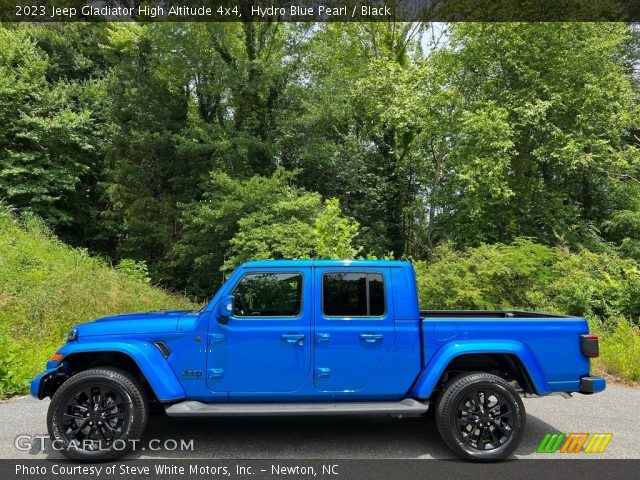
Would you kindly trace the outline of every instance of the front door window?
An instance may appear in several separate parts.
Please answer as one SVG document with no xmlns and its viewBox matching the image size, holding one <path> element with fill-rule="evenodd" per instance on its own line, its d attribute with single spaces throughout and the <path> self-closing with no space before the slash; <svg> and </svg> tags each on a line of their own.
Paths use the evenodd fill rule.
<svg viewBox="0 0 640 480">
<path fill-rule="evenodd" d="M 239 317 L 295 317 L 299 315 L 301 310 L 302 290 L 302 275 L 298 273 L 257 273 L 244 276 L 238 284 L 234 291 L 234 316 Z"/>
</svg>

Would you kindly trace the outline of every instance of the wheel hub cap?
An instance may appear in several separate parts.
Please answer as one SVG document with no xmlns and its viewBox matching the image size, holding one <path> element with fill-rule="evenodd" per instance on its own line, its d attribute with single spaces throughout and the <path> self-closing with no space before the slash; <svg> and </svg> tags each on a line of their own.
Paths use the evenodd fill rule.
<svg viewBox="0 0 640 480">
<path fill-rule="evenodd" d="M 70 397 L 65 406 L 61 425 L 63 435 L 69 443 L 76 442 L 81 449 L 92 450 L 111 446 L 115 440 L 123 436 L 129 421 L 127 405 L 118 391 L 108 386 L 99 385 L 85 388 L 80 390 Z"/>
<path fill-rule="evenodd" d="M 511 406 L 500 392 L 489 388 L 483 388 L 468 392 L 459 403 L 456 414 L 456 424 L 458 434 L 467 445 L 475 449 L 484 451 L 498 448 L 506 443 L 510 439 L 513 432 L 514 417 Z"/>
</svg>

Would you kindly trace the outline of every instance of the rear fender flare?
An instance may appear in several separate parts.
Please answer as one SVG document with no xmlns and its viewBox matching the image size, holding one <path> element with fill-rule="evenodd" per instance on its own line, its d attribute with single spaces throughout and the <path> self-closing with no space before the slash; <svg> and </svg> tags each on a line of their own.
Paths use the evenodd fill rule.
<svg viewBox="0 0 640 480">
<path fill-rule="evenodd" d="M 504 340 L 488 341 L 470 341 L 458 341 L 447 344 L 440 348 L 424 368 L 413 388 L 412 395 L 418 398 L 429 398 L 450 363 L 456 358 L 462 355 L 473 354 L 510 354 L 515 356 L 519 359 L 529 376 L 537 395 L 543 395 L 550 392 L 541 366 L 529 348 L 521 342 Z"/>
</svg>

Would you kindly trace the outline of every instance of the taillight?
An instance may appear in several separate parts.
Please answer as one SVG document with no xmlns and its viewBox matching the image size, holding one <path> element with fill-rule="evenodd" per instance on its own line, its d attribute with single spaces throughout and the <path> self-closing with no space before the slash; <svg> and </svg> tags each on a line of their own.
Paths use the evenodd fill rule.
<svg viewBox="0 0 640 480">
<path fill-rule="evenodd" d="M 583 355 L 589 358 L 595 358 L 599 356 L 599 349 L 598 336 L 590 334 L 584 334 L 580 336 L 580 348 Z"/>
</svg>

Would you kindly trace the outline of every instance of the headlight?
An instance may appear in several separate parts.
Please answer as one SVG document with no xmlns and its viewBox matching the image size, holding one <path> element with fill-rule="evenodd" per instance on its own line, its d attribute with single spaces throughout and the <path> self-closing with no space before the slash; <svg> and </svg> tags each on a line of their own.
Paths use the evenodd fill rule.
<svg viewBox="0 0 640 480">
<path fill-rule="evenodd" d="M 78 337 L 78 333 L 77 329 L 74 328 L 70 330 L 67 337 L 67 342 L 72 342 L 76 341 Z"/>
</svg>

